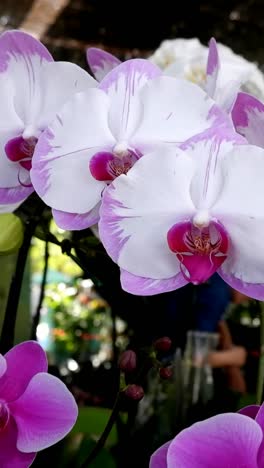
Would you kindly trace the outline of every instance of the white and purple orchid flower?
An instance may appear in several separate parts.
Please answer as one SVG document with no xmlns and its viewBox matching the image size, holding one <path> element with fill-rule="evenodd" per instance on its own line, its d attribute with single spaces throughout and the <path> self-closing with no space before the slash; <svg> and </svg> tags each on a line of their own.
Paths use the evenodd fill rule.
<svg viewBox="0 0 264 468">
<path fill-rule="evenodd" d="M 239 93 L 232 111 L 232 116 L 233 122 L 237 132 L 244 136 L 249 143 L 259 146 L 264 148 L 264 104 L 256 98 L 248 94 L 244 93 Z"/>
<path fill-rule="evenodd" d="M 221 70 L 222 66 L 221 60 L 219 56 L 217 43 L 214 38 L 210 38 L 206 68 L 204 79 L 199 83 L 197 82 L 222 109 L 229 114 L 234 103 L 241 85 L 245 81 L 248 76 L 249 71 L 247 67 L 243 67 L 239 61 L 239 66 L 235 61 L 234 63 L 224 62 L 224 70 Z M 99 82 L 103 79 L 105 75 L 121 63 L 119 59 L 107 52 L 98 48 L 87 48 L 87 61 L 90 68 L 96 78 Z M 166 75 L 182 78 L 181 69 L 181 64 L 175 63 L 169 70 L 168 74 L 166 70 L 162 72 Z M 194 77 L 191 75 L 189 79 L 195 81 Z M 205 46 L 204 49 L 207 53 Z"/>
<path fill-rule="evenodd" d="M 60 227 L 66 229 L 82 229 L 97 222 L 102 193 L 105 187 L 121 174 L 126 174 L 130 169 L 142 156 L 158 147 L 179 145 L 195 135 L 200 135 L 214 128 L 232 127 L 229 119 L 199 87 L 186 81 L 162 75 L 158 68 L 146 60 L 134 59 L 122 63 L 105 76 L 97 89 L 89 89 L 85 92 L 76 95 L 57 113 L 57 117 L 39 139 L 35 152 L 32 165 L 31 176 L 35 190 L 48 206 L 52 207 L 55 220 Z M 160 167 L 163 165 L 163 149 L 157 152 Z M 153 176 L 151 168 L 147 180 Z"/>
<path fill-rule="evenodd" d="M 121 282 L 123 289 L 131 293 L 141 295 L 150 295 L 176 289 L 190 282 L 197 284 L 204 282 L 216 271 L 231 286 L 247 295 L 257 299 L 264 299 L 264 251 L 262 247 L 262 234 L 264 227 L 263 205 L 264 193 L 263 177 L 264 169 L 264 151 L 258 147 L 248 145 L 236 134 L 221 128 L 217 133 L 193 139 L 179 148 L 164 149 L 162 155 L 156 151 L 145 156 L 130 170 L 126 177 L 122 175 L 104 192 L 99 225 L 100 237 L 109 255 L 121 267 Z"/>
<path fill-rule="evenodd" d="M 58 110 L 73 94 L 93 86 L 97 86 L 97 82 L 87 73 L 75 64 L 64 62 L 54 62 L 52 57 L 46 48 L 38 41 L 31 36 L 21 31 L 7 31 L 0 36 L 0 89 L 1 103 L 0 126 L 0 204 L 10 204 L 10 211 L 12 211 L 12 204 L 22 201 L 34 191 L 30 178 L 31 162 L 36 143 L 41 133 L 55 117 Z"/>
<path fill-rule="evenodd" d="M 217 415 L 203 421 L 196 423 L 180 432 L 173 440 L 166 443 L 157 450 L 151 457 L 149 468 L 244 468 L 264 468 L 264 405 L 261 406 L 253 405 L 243 408 L 237 413 L 226 413 Z"/>
</svg>

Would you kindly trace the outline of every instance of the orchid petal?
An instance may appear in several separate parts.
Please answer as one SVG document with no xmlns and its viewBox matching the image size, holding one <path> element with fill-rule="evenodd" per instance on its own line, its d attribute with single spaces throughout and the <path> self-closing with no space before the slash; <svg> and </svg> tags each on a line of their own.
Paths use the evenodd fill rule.
<svg viewBox="0 0 264 468">
<path fill-rule="evenodd" d="M 29 175 L 29 171 L 25 169 L 18 163 L 17 164 L 13 162 L 8 159 L 4 149 L 4 142 L 9 139 L 6 133 L 2 135 L 3 141 L 0 133 L 0 203 L 5 204 L 10 204 L 12 205 L 18 202 L 20 202 L 27 198 L 34 190 L 31 184 Z"/>
<path fill-rule="evenodd" d="M 0 379 L 3 376 L 6 371 L 7 367 L 7 365 L 6 360 L 4 356 L 0 354 Z"/>
<path fill-rule="evenodd" d="M 45 129 L 56 116 L 56 114 L 62 107 L 74 94 L 85 91 L 89 88 L 95 88 L 99 83 L 80 67 L 75 64 L 68 62 L 53 62 L 51 63 L 47 63 L 43 68 L 40 85 L 41 93 L 41 99 L 40 106 L 37 110 L 36 114 L 31 116 L 34 122 L 40 129 Z"/>
<path fill-rule="evenodd" d="M 72 428 L 76 420 L 78 412 L 78 408 L 72 395 L 64 384 L 57 378 L 51 375 L 44 373 L 37 373 L 31 380 L 22 396 L 17 400 L 8 405 L 16 422 L 18 430 L 17 447 L 21 452 L 27 453 L 44 449 L 54 444 L 63 438 Z"/>
<path fill-rule="evenodd" d="M 255 420 L 256 418 L 256 416 L 260 408 L 260 406 L 258 405 L 248 405 L 248 406 L 241 408 L 237 413 L 245 415 Z"/>
<path fill-rule="evenodd" d="M 163 445 L 152 454 L 154 455 L 151 456 L 149 468 L 167 468 L 167 455 L 168 449 L 170 445 L 171 441 L 169 441 Z"/>
<path fill-rule="evenodd" d="M 99 88 L 106 92 L 110 99 L 111 103 L 109 111 L 109 126 L 113 134 L 118 142 L 126 141 L 132 136 L 139 124 L 142 114 L 142 104 L 139 98 L 139 90 L 150 80 L 162 74 L 161 70 L 149 61 L 140 59 L 134 59 L 124 62 L 112 70 L 100 83 Z"/>
<path fill-rule="evenodd" d="M 209 48 L 207 66 L 206 73 L 207 77 L 206 82 L 206 92 L 207 92 L 209 96 L 213 98 L 215 93 L 217 83 L 217 79 L 220 65 L 219 61 L 219 57 L 217 48 L 217 44 L 214 38 L 211 38 L 210 42 L 209 43 Z"/>
<path fill-rule="evenodd" d="M 201 88 L 194 84 L 186 81 L 166 76 L 163 76 L 152 80 L 141 90 L 140 97 L 143 104 L 144 112 L 142 120 L 138 129 L 133 137 L 133 142 L 136 147 L 140 149 L 151 142 L 153 144 L 159 142 L 165 144 L 181 144 L 195 135 L 200 135 L 209 130 L 210 128 L 223 125 L 232 128 L 231 122 L 226 114 L 219 108 L 215 104 Z"/>
<path fill-rule="evenodd" d="M 237 80 L 230 80 L 226 85 L 225 87 L 221 88 L 218 89 L 216 93 L 215 98 L 216 101 L 219 106 L 223 110 L 228 114 L 230 114 L 235 103 L 238 93 L 239 90 L 241 86 L 241 81 Z"/>
<path fill-rule="evenodd" d="M 0 205 L 0 214 L 8 213 L 12 213 L 20 206 L 21 202 L 18 202 L 18 203 L 6 205 Z M 1 190 L 0 188 L 0 192 L 1 194 Z"/>
<path fill-rule="evenodd" d="M 196 163 L 196 170 L 191 185 L 191 197 L 197 209 L 207 209 L 214 204 L 222 189 L 223 181 L 223 176 L 219 166 L 223 157 L 233 149 L 237 144 L 246 144 L 246 141 L 232 130 L 223 126 L 216 129 L 210 129 L 201 136 L 195 136 L 187 141 L 181 146 Z"/>
<path fill-rule="evenodd" d="M 97 223 L 98 223 L 99 219 L 99 212 L 100 202 L 90 211 L 86 213 L 82 214 L 67 213 L 53 209 L 52 212 L 54 219 L 56 223 L 61 229 L 68 230 L 82 230 L 92 226 Z"/>
<path fill-rule="evenodd" d="M 14 104 L 17 113 L 21 120 L 26 124 L 32 124 L 30 116 L 35 113 L 35 108 L 39 106 L 40 94 L 39 83 L 41 79 L 42 70 L 45 63 L 53 61 L 52 57 L 49 53 L 45 46 L 31 36 L 21 31 L 7 31 L 0 36 L 0 77 L 7 78 L 12 83 Z"/>
<path fill-rule="evenodd" d="M 100 82 L 106 75 L 108 73 L 122 62 L 113 55 L 101 49 L 92 47 L 87 49 L 86 54 L 88 64 L 90 68 L 96 79 Z"/>
<path fill-rule="evenodd" d="M 17 136 L 21 135 L 24 127 L 23 123 L 16 113 L 13 100 L 10 80 L 6 80 L 6 78 L 2 77 L 0 71 L 0 99 L 1 103 L 0 124 L 0 203 L 7 204 L 12 204 L 24 200 L 29 194 L 33 192 L 33 189 L 25 186 L 22 186 L 20 182 L 22 180 L 27 186 L 30 181 L 28 175 L 29 173 L 18 164 L 15 164 L 8 159 L 5 149 L 5 146 L 9 140 Z"/>
<path fill-rule="evenodd" d="M 31 178 L 34 188 L 46 204 L 57 210 L 72 213 L 84 214 L 93 209 L 100 200 L 105 183 L 98 181 L 93 178 L 89 169 L 89 163 L 94 154 L 101 149 L 110 150 L 115 142 L 107 125 L 107 112 L 109 104 L 109 100 L 105 93 L 97 89 L 89 89 L 84 93 L 78 93 L 64 106 L 48 129 L 43 132 L 36 147 L 32 162 Z"/>
<path fill-rule="evenodd" d="M 23 453 L 19 451 L 16 445 L 17 439 L 17 428 L 14 419 L 10 416 L 9 422 L 5 429 L 1 431 L 0 444 L 0 464 L 1 468 L 28 468 L 32 463 L 35 458 L 36 453 Z"/>
<path fill-rule="evenodd" d="M 111 185 L 105 190 L 100 213 L 99 230 L 100 237 L 108 253 L 119 266 L 133 275 L 155 279 L 169 279 L 180 273 L 180 266 L 175 254 L 170 251 L 166 238 L 168 229 L 178 220 L 180 221 L 193 213 L 194 209 L 189 192 L 190 184 L 194 169 L 194 163 L 180 149 L 168 150 L 163 149 L 162 153 L 158 150 L 143 157 L 132 167 L 126 175 L 122 175 L 113 181 Z"/>
<path fill-rule="evenodd" d="M 264 231 L 263 202 L 264 196 L 264 187 L 262 177 L 264 170 L 264 151 L 260 148 L 254 146 L 244 145 L 233 149 L 222 162 L 222 171 L 225 182 L 218 200 L 211 210 L 211 214 L 222 223 L 228 234 L 230 242 L 230 246 L 227 259 L 219 270 L 219 274 L 232 286 L 244 293 L 259 299 L 264 298 L 264 273 L 263 269 L 264 253 L 262 246 Z"/>
<path fill-rule="evenodd" d="M 7 367 L 6 372 L 0 377 L 0 399 L 9 402 L 17 399 L 24 392 L 32 377 L 38 372 L 43 372 L 47 371 L 47 359 L 45 353 L 39 344 L 33 341 L 27 341 L 15 346 L 4 356 L 6 361 Z"/>
<path fill-rule="evenodd" d="M 264 433 L 264 406 L 263 404 L 260 406 L 256 405 L 252 405 L 252 406 L 256 406 L 257 409 L 258 407 L 258 411 L 255 418 L 256 422 L 259 424 L 263 431 Z"/>
<path fill-rule="evenodd" d="M 263 467 L 264 465 L 264 405 L 262 404 L 259 408 L 259 409 L 255 418 L 255 421 L 258 423 L 262 430 L 263 435 L 263 439 L 258 452 L 258 459 L 259 467 Z"/>
<path fill-rule="evenodd" d="M 25 200 L 28 196 L 34 192 L 34 188 L 31 185 L 29 181 L 27 182 L 25 186 L 21 185 L 20 185 L 16 187 L 4 188 L 0 188 L 0 203 L 7 204 L 7 208 L 6 212 L 10 212 L 14 210 L 13 209 L 14 204 L 17 205 L 17 202 L 21 202 Z M 3 212 L 5 211 L 0 211 Z"/>
<path fill-rule="evenodd" d="M 161 293 L 175 290 L 181 287 L 186 285 L 188 282 L 184 277 L 181 272 L 169 279 L 161 280 L 146 278 L 134 275 L 126 271 L 121 269 L 121 278 L 120 278 L 122 289 L 132 294 L 143 296 L 155 295 Z"/>
<path fill-rule="evenodd" d="M 246 138 L 249 143 L 259 146 L 264 148 L 264 134 L 263 130 L 264 122 L 264 104 L 254 97 L 245 93 L 239 93 L 236 101 L 232 111 L 232 117 L 235 127 L 237 131 Z"/>
<path fill-rule="evenodd" d="M 227 413 L 218 415 L 193 425 L 189 428 L 182 431 L 171 443 L 168 449 L 167 460 L 167 468 L 174 468 L 178 466 L 182 468 L 201 468 L 212 467 L 217 468 L 230 467 L 234 467 L 258 468 L 257 457 L 258 450 L 262 439 L 262 433 L 261 429 L 255 421 L 243 415 L 234 413 Z"/>
</svg>

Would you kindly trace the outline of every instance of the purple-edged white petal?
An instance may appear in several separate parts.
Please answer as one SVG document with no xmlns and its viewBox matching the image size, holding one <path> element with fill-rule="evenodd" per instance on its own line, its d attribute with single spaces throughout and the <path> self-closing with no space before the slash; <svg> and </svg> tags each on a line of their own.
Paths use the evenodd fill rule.
<svg viewBox="0 0 264 468">
<path fill-rule="evenodd" d="M 209 43 L 209 48 L 207 65 L 206 74 L 207 75 L 205 89 L 209 96 L 213 98 L 215 93 L 217 83 L 217 79 L 220 65 L 219 61 L 219 57 L 217 48 L 217 44 L 214 38 L 211 38 L 210 42 Z"/>
<path fill-rule="evenodd" d="M 38 343 L 33 341 L 27 341 L 29 342 L 24 342 L 12 348 L 5 356 L 7 367 L 6 372 L 0 377 L 0 399 L 9 402 L 15 400 L 22 395 L 34 375 L 39 372 L 47 372 L 47 361 L 46 354 Z"/>
<path fill-rule="evenodd" d="M 14 419 L 10 416 L 9 422 L 6 428 L 1 432 L 0 443 L 0 464 L 1 468 L 28 468 L 32 463 L 37 453 L 23 453 L 19 451 L 16 445 L 17 439 L 17 428 Z"/>
<path fill-rule="evenodd" d="M 126 175 L 121 175 L 104 191 L 102 205 L 100 212 L 99 231 L 100 237 L 108 253 L 119 266 L 133 275 L 155 279 L 169 279 L 180 273 L 180 266 L 175 254 L 170 251 L 167 242 L 167 231 L 177 220 L 181 221 L 190 216 L 194 210 L 193 204 L 189 192 L 191 180 L 194 170 L 194 162 L 179 149 L 169 150 L 163 148 L 161 152 L 158 150 L 141 158 Z"/>
<path fill-rule="evenodd" d="M 196 163 L 196 170 L 191 185 L 191 197 L 197 209 L 207 209 L 215 202 L 222 188 L 223 182 L 223 175 L 219 166 L 223 158 L 238 144 L 246 144 L 246 141 L 239 135 L 224 126 L 216 129 L 211 129 L 201 136 L 195 136 L 186 142 L 181 146 L 187 153 Z"/>
<path fill-rule="evenodd" d="M 235 102 L 242 83 L 239 79 L 235 80 L 230 80 L 224 87 L 220 88 L 216 91 L 215 98 L 216 101 L 219 106 L 223 110 L 228 114 L 230 114 L 234 105 Z"/>
<path fill-rule="evenodd" d="M 224 182 L 221 194 L 212 209 L 211 214 L 222 223 L 229 236 L 229 244 L 228 257 L 219 270 L 219 274 L 233 287 L 250 296 L 260 299 L 264 299 L 264 272 L 263 268 L 264 258 L 263 242 L 264 230 L 263 202 L 264 196 L 263 174 L 264 170 L 264 150 L 256 146 L 242 145 L 233 149 L 222 162 L 222 170 Z"/>
<path fill-rule="evenodd" d="M 12 83 L 14 104 L 17 114 L 26 125 L 34 124 L 31 120 L 31 116 L 39 105 L 40 95 L 39 83 L 40 83 L 43 66 L 45 63 L 53 61 L 52 57 L 45 46 L 31 36 L 21 31 L 7 31 L 0 36 L 0 78 L 7 79 Z"/>
<path fill-rule="evenodd" d="M 167 468 L 167 454 L 169 446 L 171 442 L 171 440 L 163 445 L 152 454 L 154 455 L 151 456 L 149 468 Z"/>
<path fill-rule="evenodd" d="M 100 81 L 105 77 L 105 75 L 121 63 L 121 61 L 117 58 L 111 54 L 101 49 L 92 47 L 87 49 L 86 54 L 88 64 L 92 72 L 97 80 Z"/>
<path fill-rule="evenodd" d="M 36 114 L 33 116 L 34 122 L 40 129 L 44 129 L 56 116 L 56 114 L 67 101 L 76 93 L 85 91 L 89 88 L 95 88 L 99 83 L 80 67 L 75 64 L 68 62 L 53 62 L 51 63 L 47 63 L 43 68 L 40 85 L 41 98 L 40 107 L 36 110 Z"/>
<path fill-rule="evenodd" d="M 121 269 L 121 276 L 120 278 L 122 289 L 132 294 L 143 296 L 155 295 L 166 292 L 175 290 L 187 284 L 188 282 L 184 277 L 181 272 L 169 279 L 161 280 L 146 278 L 134 275 L 126 271 Z"/>
<path fill-rule="evenodd" d="M 229 286 L 245 295 L 253 298 L 257 300 L 264 301 L 264 283 L 257 283 L 247 282 L 238 278 L 234 274 L 230 274 L 228 270 L 228 261 L 226 266 L 225 263 L 218 271 L 219 276 L 226 282 Z"/>
<path fill-rule="evenodd" d="M 201 422 L 196 423 L 189 428 L 184 430 L 173 440 L 169 446 L 167 456 L 167 468 L 222 468 L 227 467 L 238 468 L 259 468 L 257 461 L 258 450 L 263 437 L 261 428 L 254 420 L 243 415 L 234 413 L 227 413 L 218 415 Z"/>
<path fill-rule="evenodd" d="M 64 106 L 50 126 L 40 136 L 32 161 L 31 180 L 36 191 L 46 204 L 57 210 L 73 213 L 83 214 L 93 209 L 100 200 L 105 183 L 96 180 L 92 177 L 89 167 L 90 160 L 100 149 L 111 150 L 115 141 L 108 127 L 107 114 L 109 103 L 109 99 L 105 93 L 97 89 L 89 89 L 84 93 L 78 93 Z"/>
<path fill-rule="evenodd" d="M 61 229 L 68 230 L 82 230 L 94 225 L 99 221 L 99 214 L 100 202 L 90 212 L 82 214 L 67 213 L 53 209 L 52 212 L 54 219 L 56 223 Z"/>
<path fill-rule="evenodd" d="M 17 187 L 4 188 L 0 188 L 0 203 L 7 204 L 7 211 L 13 211 L 13 209 L 10 209 L 9 206 L 12 207 L 19 202 L 21 202 L 27 198 L 30 194 L 34 192 L 34 190 L 32 186 L 22 186 L 18 185 Z"/>
<path fill-rule="evenodd" d="M 118 142 L 127 141 L 133 134 L 138 126 L 141 119 L 143 110 L 139 95 L 140 89 L 150 80 L 162 74 L 161 70 L 149 61 L 140 59 L 135 59 L 124 62 L 112 70 L 100 83 L 99 88 L 107 93 L 111 101 L 109 113 L 109 125 L 112 132 Z"/>
<path fill-rule="evenodd" d="M 16 422 L 18 430 L 17 447 L 21 451 L 27 453 L 40 450 L 48 447 L 54 444 L 63 438 L 72 428 L 77 418 L 78 410 L 76 403 L 72 395 L 64 384 L 57 378 L 51 375 L 44 373 L 39 373 L 34 376 L 23 394 L 19 399 L 9 405 L 10 410 Z"/>
<path fill-rule="evenodd" d="M 254 97 L 248 94 L 244 93 L 239 93 L 232 111 L 232 117 L 236 130 L 247 139 L 248 142 L 261 147 L 264 148 L 264 104 Z"/>
<path fill-rule="evenodd" d="M 0 71 L 0 100 L 1 104 L 0 123 L 0 204 L 3 203 L 12 204 L 25 199 L 31 192 L 28 187 L 23 187 L 19 181 L 21 175 L 22 180 L 26 181 L 28 177 L 28 172 L 19 165 L 12 163 L 8 158 L 6 154 L 5 147 L 6 143 L 15 136 L 20 136 L 25 126 L 17 114 L 13 99 L 14 91 L 12 87 L 12 83 L 3 76 L 2 76 Z"/>
<path fill-rule="evenodd" d="M 216 105 L 201 88 L 194 84 L 186 81 L 166 76 L 162 76 L 152 80 L 141 91 L 140 96 L 144 109 L 143 118 L 138 129 L 133 137 L 134 144 L 140 149 L 151 142 L 152 144 L 161 143 L 172 143 L 180 144 L 191 138 L 195 135 L 201 134 L 213 127 L 224 125 L 232 129 L 231 121 L 226 114 L 219 108 Z"/>
<path fill-rule="evenodd" d="M 5 204 L 1 205 L 0 206 L 0 214 L 8 213 L 12 213 L 13 212 L 19 207 L 21 203 L 19 201 L 18 203 L 6 205 Z M 1 188 L 0 190 L 1 192 Z"/>
</svg>

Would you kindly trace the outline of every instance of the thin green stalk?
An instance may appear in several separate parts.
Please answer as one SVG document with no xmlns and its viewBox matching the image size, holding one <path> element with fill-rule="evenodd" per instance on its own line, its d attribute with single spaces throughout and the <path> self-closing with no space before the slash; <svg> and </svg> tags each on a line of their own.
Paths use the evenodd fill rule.
<svg viewBox="0 0 264 468">
<path fill-rule="evenodd" d="M 87 468 L 90 464 L 98 455 L 101 450 L 104 446 L 107 439 L 110 433 L 112 428 L 116 421 L 120 408 L 120 400 L 121 392 L 118 392 L 113 409 L 112 410 L 110 417 L 105 428 L 98 441 L 96 445 L 82 464 L 80 468 Z"/>
</svg>

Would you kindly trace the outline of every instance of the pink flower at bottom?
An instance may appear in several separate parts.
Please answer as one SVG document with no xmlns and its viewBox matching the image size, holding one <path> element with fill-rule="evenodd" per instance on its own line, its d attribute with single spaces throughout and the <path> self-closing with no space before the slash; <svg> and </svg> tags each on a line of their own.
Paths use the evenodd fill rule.
<svg viewBox="0 0 264 468">
<path fill-rule="evenodd" d="M 197 423 L 179 433 L 172 441 L 168 442 L 158 449 L 152 456 L 150 462 L 150 468 L 264 468 L 264 442 L 263 438 L 264 422 L 264 403 L 261 407 L 254 405 L 243 408 L 239 413 L 227 413 L 218 415 Z"/>
<path fill-rule="evenodd" d="M 26 468 L 30 466 L 34 459 L 37 452 L 54 444 L 63 438 L 71 429 L 76 421 L 78 410 L 74 398 L 63 383 L 57 378 L 47 373 L 47 361 L 45 353 L 39 344 L 33 341 L 27 341 L 14 347 L 4 356 L 0 355 L 0 468 Z"/>
</svg>

